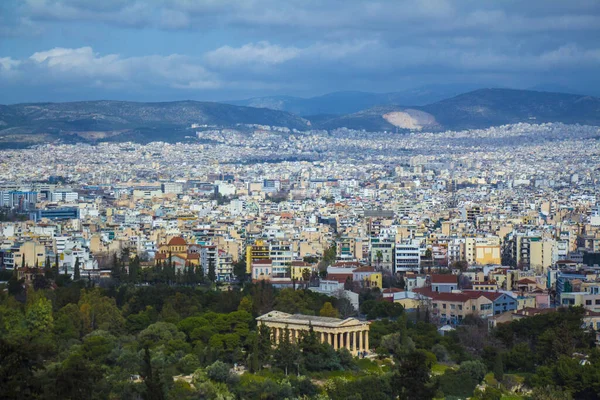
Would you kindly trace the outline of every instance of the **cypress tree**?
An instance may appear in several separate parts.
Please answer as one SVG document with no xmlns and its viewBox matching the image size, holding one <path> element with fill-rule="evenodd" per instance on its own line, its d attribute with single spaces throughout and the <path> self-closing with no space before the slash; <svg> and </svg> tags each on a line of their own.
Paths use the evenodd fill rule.
<svg viewBox="0 0 600 400">
<path fill-rule="evenodd" d="M 214 283 L 216 280 L 216 274 L 214 262 L 212 259 L 209 261 L 208 276 L 209 281 Z"/>
<path fill-rule="evenodd" d="M 79 257 L 76 257 L 76 259 L 74 267 L 74 280 L 79 280 L 80 278 L 80 264 Z"/>
<path fill-rule="evenodd" d="M 57 252 L 55 255 L 54 273 L 54 277 L 55 281 L 58 277 L 59 275 L 59 256 Z"/>
</svg>

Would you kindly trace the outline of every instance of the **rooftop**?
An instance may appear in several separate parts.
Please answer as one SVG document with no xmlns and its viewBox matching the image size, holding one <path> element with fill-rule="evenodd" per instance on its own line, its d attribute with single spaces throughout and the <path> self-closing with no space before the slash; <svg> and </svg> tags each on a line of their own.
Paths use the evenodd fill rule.
<svg viewBox="0 0 600 400">
<path fill-rule="evenodd" d="M 329 327 L 334 328 L 338 327 L 355 326 L 368 325 L 368 323 L 360 321 L 355 318 L 348 318 L 344 319 L 298 314 L 291 314 L 278 311 L 273 311 L 256 318 L 258 321 L 273 322 L 277 322 L 292 326 L 297 325 L 311 325 L 315 327 Z"/>
</svg>

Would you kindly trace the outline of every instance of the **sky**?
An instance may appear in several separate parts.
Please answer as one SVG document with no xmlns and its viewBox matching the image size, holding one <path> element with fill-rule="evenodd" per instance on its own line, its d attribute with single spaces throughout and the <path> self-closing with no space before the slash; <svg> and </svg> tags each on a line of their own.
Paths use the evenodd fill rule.
<svg viewBox="0 0 600 400">
<path fill-rule="evenodd" d="M 426 86 L 432 88 L 441 85 L 556 89 L 600 96 L 600 0 L 594 0 L 288 0 L 0 0 L 0 104 L 25 102 L 109 99 L 145 101 L 164 101 L 186 99 L 217 101 L 276 95 L 313 96 L 341 90 L 390 92 Z"/>
</svg>

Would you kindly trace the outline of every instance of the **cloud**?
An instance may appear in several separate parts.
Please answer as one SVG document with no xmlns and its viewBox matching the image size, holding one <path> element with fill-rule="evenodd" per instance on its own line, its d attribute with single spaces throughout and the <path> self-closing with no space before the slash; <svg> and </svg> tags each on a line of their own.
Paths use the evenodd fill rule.
<svg viewBox="0 0 600 400">
<path fill-rule="evenodd" d="M 253 64 L 264 65 L 273 65 L 280 64 L 295 58 L 300 54 L 300 49 L 293 47 L 284 47 L 277 45 L 273 45 L 266 41 L 262 41 L 257 43 L 249 43 L 237 48 L 229 46 L 223 46 L 206 54 L 205 58 L 210 65 L 221 67 L 228 67 L 240 65 L 249 65 Z"/>
<path fill-rule="evenodd" d="M 340 42 L 317 42 L 303 47 L 278 45 L 265 41 L 248 43 L 238 47 L 224 46 L 193 57 L 179 54 L 134 56 L 128 57 L 117 54 L 100 54 L 90 47 L 70 48 L 58 47 L 34 53 L 22 59 L 0 57 L 0 85 L 21 84 L 25 85 L 70 84 L 83 87 L 132 88 L 154 87 L 179 90 L 258 89 L 273 90 L 319 84 L 332 79 L 360 80 L 373 81 L 377 79 L 392 81 L 402 75 L 411 76 L 442 71 L 446 74 L 469 72 L 472 76 L 514 72 L 533 73 L 540 71 L 568 71 L 574 68 L 590 71 L 600 68 L 600 48 L 584 48 L 572 43 L 537 53 L 523 52 L 479 51 L 473 48 L 449 47 L 445 44 L 434 44 L 431 48 L 416 46 L 391 46 L 385 42 L 373 40 Z"/>
<path fill-rule="evenodd" d="M 16 60 L 11 59 L 13 58 L 7 57 L 3 57 L 1 58 L 0 59 L 0 68 L 3 70 L 8 71 L 12 70 L 16 68 L 20 65 L 20 61 Z"/>
<path fill-rule="evenodd" d="M 542 0 L 487 2 L 475 0 L 375 0 L 366 2 L 361 0 L 186 0 L 109 0 L 97 1 L 75 0 L 25 0 L 21 12 L 25 17 L 40 21 L 79 21 L 102 22 L 110 25 L 167 29 L 188 29 L 203 30 L 217 25 L 229 28 L 238 27 L 256 29 L 277 27 L 322 37 L 323 33 L 334 35 L 338 32 L 367 32 L 393 36 L 395 32 L 416 33 L 447 31 L 462 29 L 483 32 L 501 32 L 512 35 L 538 31 L 551 32 L 569 30 L 600 31 L 600 7 L 597 1 L 587 0 L 568 2 L 561 0 Z"/>
<path fill-rule="evenodd" d="M 104 87 L 127 87 L 139 85 L 159 86 L 173 88 L 218 88 L 221 84 L 215 75 L 208 71 L 193 58 L 176 54 L 166 56 L 152 55 L 137 57 L 123 57 L 117 54 L 100 55 L 89 46 L 79 48 L 55 48 L 45 51 L 37 52 L 22 60 L 13 60 L 9 58 L 0 58 L 0 65 L 14 72 L 13 79 L 19 78 L 23 84 L 62 83 L 74 83 L 85 86 Z"/>
</svg>

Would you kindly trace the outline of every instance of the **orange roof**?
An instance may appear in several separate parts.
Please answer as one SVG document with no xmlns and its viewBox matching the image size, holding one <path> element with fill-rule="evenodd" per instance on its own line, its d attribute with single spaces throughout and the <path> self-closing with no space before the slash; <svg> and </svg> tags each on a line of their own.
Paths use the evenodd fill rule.
<svg viewBox="0 0 600 400">
<path fill-rule="evenodd" d="M 432 274 L 431 277 L 431 283 L 440 284 L 457 284 L 458 280 L 456 275 L 444 274 Z"/>
<path fill-rule="evenodd" d="M 517 281 L 518 284 L 537 284 L 537 282 L 528 278 L 524 278 Z"/>
<path fill-rule="evenodd" d="M 178 237 L 173 237 L 168 243 L 169 246 L 183 246 L 187 245 L 186 241 L 182 237 L 176 236 Z"/>
<path fill-rule="evenodd" d="M 360 267 L 353 270 L 354 273 L 361 272 L 375 272 L 375 268 L 374 267 L 366 266 L 362 266 L 364 267 Z"/>
</svg>

